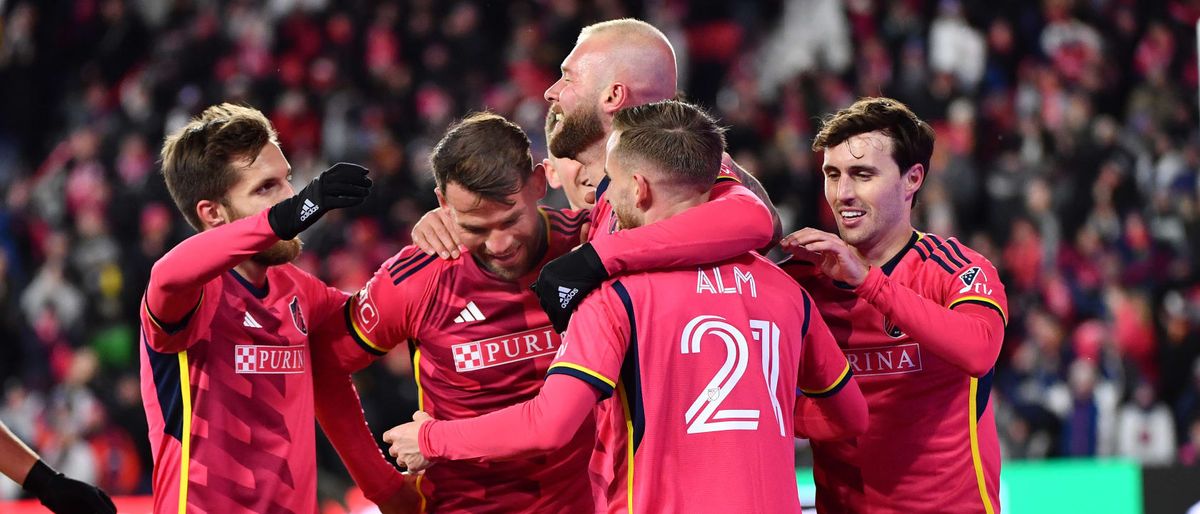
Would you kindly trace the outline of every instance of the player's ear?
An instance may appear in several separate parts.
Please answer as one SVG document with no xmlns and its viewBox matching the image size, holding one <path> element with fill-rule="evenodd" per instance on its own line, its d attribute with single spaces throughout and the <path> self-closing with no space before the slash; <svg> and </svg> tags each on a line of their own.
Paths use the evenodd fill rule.
<svg viewBox="0 0 1200 514">
<path fill-rule="evenodd" d="M 547 190 L 548 174 L 540 168 L 541 164 L 534 166 L 534 171 L 530 176 L 522 191 L 534 196 L 535 201 L 545 196 Z"/>
<path fill-rule="evenodd" d="M 196 213 L 201 223 L 204 230 L 217 227 L 226 223 L 232 220 L 231 214 L 220 201 L 206 200 L 201 200 L 195 205 Z"/>
<path fill-rule="evenodd" d="M 635 204 L 639 209 L 646 210 L 649 208 L 651 201 L 651 193 L 648 181 L 645 176 L 638 174 L 633 174 L 634 188 L 633 192 Z"/>
<path fill-rule="evenodd" d="M 625 84 L 619 82 L 615 82 L 608 85 L 603 91 L 601 98 L 601 108 L 603 112 L 610 115 L 627 106 L 630 101 L 631 92 Z"/>
<path fill-rule="evenodd" d="M 913 164 L 903 175 L 902 178 L 905 196 L 905 201 L 910 203 L 923 184 L 926 171 L 922 163 Z"/>
<path fill-rule="evenodd" d="M 539 164 L 535 166 L 535 173 L 540 169 L 545 175 L 549 188 L 559 189 L 563 186 L 552 159 L 546 158 Z"/>
<path fill-rule="evenodd" d="M 440 208 L 444 209 L 448 207 L 444 195 L 442 191 L 439 187 L 435 187 L 434 191 Z"/>
</svg>

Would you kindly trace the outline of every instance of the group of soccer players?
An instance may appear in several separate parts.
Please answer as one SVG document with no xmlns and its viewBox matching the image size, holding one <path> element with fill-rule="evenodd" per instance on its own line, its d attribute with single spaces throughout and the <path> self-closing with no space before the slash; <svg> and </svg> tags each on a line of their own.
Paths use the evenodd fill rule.
<svg viewBox="0 0 1200 514">
<path fill-rule="evenodd" d="M 779 222 L 761 185 L 729 159 L 719 122 L 676 97 L 675 53 L 660 30 L 627 18 L 586 27 L 562 67 L 562 78 L 546 91 L 549 158 L 535 166 L 523 129 L 495 114 L 474 114 L 451 126 L 430 156 L 439 208 L 421 220 L 410 245 L 385 262 L 361 290 L 348 297 L 291 264 L 301 249 L 298 235 L 329 211 L 358 204 L 370 194 L 368 171 L 339 162 L 296 193 L 271 124 L 254 108 L 224 104 L 210 108 L 163 143 L 163 175 L 180 210 L 197 231 L 155 264 L 142 306 L 142 388 L 154 454 L 155 512 L 316 512 L 315 416 L 367 498 L 391 512 L 798 512 L 792 438 L 812 439 L 819 512 L 998 512 L 999 452 L 988 392 L 1007 317 L 1004 290 L 991 263 L 962 244 L 913 229 L 909 214 L 930 165 L 932 129 L 894 99 L 865 99 L 829 117 L 812 147 L 824 153 L 825 196 L 837 219 L 838 235 L 806 228 L 781 240 L 792 258 L 778 266 L 756 253 L 779 239 Z M 411 352 L 420 398 L 414 421 L 386 431 L 391 455 L 411 471 L 403 475 L 381 454 L 366 424 L 349 375 L 399 346 Z M 549 184 L 564 188 L 572 209 L 539 207 Z"/>
</svg>

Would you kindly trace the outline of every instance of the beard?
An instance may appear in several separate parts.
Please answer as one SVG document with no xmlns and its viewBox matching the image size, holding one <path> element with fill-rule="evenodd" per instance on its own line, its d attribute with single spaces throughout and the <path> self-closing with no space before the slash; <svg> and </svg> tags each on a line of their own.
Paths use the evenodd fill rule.
<svg viewBox="0 0 1200 514">
<path fill-rule="evenodd" d="M 296 238 L 289 240 L 277 242 L 267 249 L 259 252 L 249 258 L 253 262 L 267 266 L 274 266 L 292 262 L 300 255 L 302 247 L 302 242 L 298 236 Z"/>
<path fill-rule="evenodd" d="M 630 229 L 639 227 L 644 224 L 644 217 L 642 212 L 636 209 L 631 205 L 623 201 L 619 201 L 612 204 L 613 211 L 616 216 L 621 229 Z"/>
<path fill-rule="evenodd" d="M 604 127 L 598 109 L 590 109 L 582 108 L 573 113 L 564 113 L 561 122 L 556 120 L 554 108 L 547 112 L 546 133 L 549 140 L 549 152 L 556 157 L 576 159 L 579 154 L 605 137 Z"/>
<path fill-rule="evenodd" d="M 297 259 L 301 252 L 302 246 L 302 242 L 299 236 L 289 240 L 282 240 L 275 243 L 270 247 L 255 254 L 250 257 L 250 261 L 266 266 L 274 266 L 292 262 Z M 228 211 L 232 217 L 231 222 L 247 217 L 250 214 L 244 214 L 240 212 L 227 202 L 222 199 L 222 203 Z"/>
</svg>

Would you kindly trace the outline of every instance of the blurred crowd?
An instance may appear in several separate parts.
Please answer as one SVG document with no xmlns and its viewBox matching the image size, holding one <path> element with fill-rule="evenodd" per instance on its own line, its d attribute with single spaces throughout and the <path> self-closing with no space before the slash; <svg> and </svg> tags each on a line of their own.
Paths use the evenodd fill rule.
<svg viewBox="0 0 1200 514">
<path fill-rule="evenodd" d="M 1004 349 L 990 384 L 1006 458 L 1126 456 L 1148 464 L 1200 464 L 1200 133 L 1198 129 L 1196 32 L 1200 1 L 1062 0 L 999 2 L 940 0 L 768 0 L 757 2 L 651 0 L 383 1 L 275 0 L 0 0 L 0 385 L 0 417 L 59 470 L 118 494 L 149 493 L 150 454 L 138 383 L 138 305 L 154 260 L 191 232 L 168 197 L 156 163 L 162 138 L 212 102 L 244 102 L 265 111 L 275 125 L 299 187 L 328 165 L 343 160 L 368 165 L 377 186 L 368 203 L 345 214 L 336 211 L 307 233 L 300 265 L 347 292 L 362 286 L 378 264 L 409 242 L 409 227 L 435 203 L 426 156 L 449 122 L 483 108 L 508 116 L 527 130 L 539 159 L 544 152 L 544 92 L 585 24 L 625 16 L 643 17 L 666 32 L 679 55 L 681 86 L 689 100 L 707 106 L 729 126 L 730 154 L 765 184 L 790 231 L 803 226 L 834 227 L 823 199 L 819 157 L 809 147 L 820 117 L 869 94 L 900 98 L 933 125 L 938 135 L 932 172 L 919 199 L 917 227 L 962 240 L 997 264 L 1006 283 L 1011 316 Z M 408 354 L 397 352 L 356 377 L 370 421 L 377 430 L 405 421 L 417 404 Z M 334 454 L 322 443 L 322 488 L 333 497 L 347 482 Z M 5 481 L 0 498 L 17 494 Z"/>
</svg>

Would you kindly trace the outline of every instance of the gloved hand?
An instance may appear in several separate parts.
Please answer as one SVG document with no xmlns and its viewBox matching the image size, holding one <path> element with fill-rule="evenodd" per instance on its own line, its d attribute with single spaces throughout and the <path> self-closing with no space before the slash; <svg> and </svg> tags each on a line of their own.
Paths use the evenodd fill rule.
<svg viewBox="0 0 1200 514">
<path fill-rule="evenodd" d="M 56 514 L 116 514 L 116 507 L 110 498 L 99 488 L 67 477 L 61 473 L 57 473 L 42 461 L 38 460 L 27 475 L 23 487 L 38 498 L 43 505 Z"/>
<path fill-rule="evenodd" d="M 585 243 L 576 249 L 549 262 L 541 270 L 533 288 L 539 299 L 540 305 L 547 314 L 555 330 L 561 333 L 566 329 L 573 312 L 587 295 L 610 277 L 600 258 L 590 243 Z"/>
<path fill-rule="evenodd" d="M 282 240 L 290 240 L 309 227 L 330 210 L 354 206 L 362 203 L 369 194 L 372 183 L 367 176 L 368 170 L 361 166 L 344 162 L 335 164 L 309 183 L 306 187 L 294 196 L 271 207 L 268 214 L 268 221 L 275 234 Z"/>
</svg>

